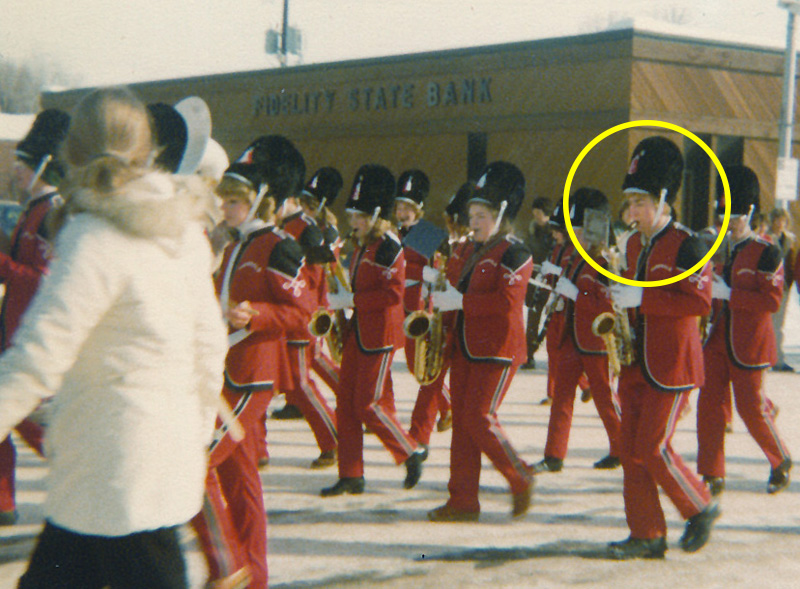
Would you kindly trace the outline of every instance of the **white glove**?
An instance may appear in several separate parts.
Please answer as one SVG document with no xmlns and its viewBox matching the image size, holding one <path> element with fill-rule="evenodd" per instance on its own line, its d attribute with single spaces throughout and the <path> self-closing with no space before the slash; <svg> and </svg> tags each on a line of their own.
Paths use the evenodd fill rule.
<svg viewBox="0 0 800 589">
<path fill-rule="evenodd" d="M 329 293 L 328 298 L 329 308 L 332 310 L 338 310 L 352 308 L 354 305 L 353 301 L 354 297 L 353 293 L 345 291 L 343 289 L 336 293 Z"/>
<path fill-rule="evenodd" d="M 542 263 L 541 268 L 541 273 L 543 276 L 552 275 L 560 276 L 562 271 L 561 267 L 550 262 L 546 260 Z"/>
<path fill-rule="evenodd" d="M 562 276 L 558 280 L 555 287 L 555 292 L 574 301 L 576 300 L 579 293 L 579 291 L 576 285 L 566 277 Z"/>
<path fill-rule="evenodd" d="M 456 288 L 450 287 L 443 291 L 434 291 L 432 295 L 432 306 L 440 311 L 449 311 L 461 309 L 463 308 L 463 295 Z"/>
<path fill-rule="evenodd" d="M 434 283 L 438 281 L 440 275 L 440 271 L 430 266 L 425 265 L 423 268 L 422 277 L 423 275 L 423 281 L 430 283 Z"/>
<path fill-rule="evenodd" d="M 618 307 L 623 309 L 641 306 L 643 291 L 643 287 L 615 283 L 610 288 L 612 298 L 614 302 Z"/>
<path fill-rule="evenodd" d="M 731 288 L 725 283 L 723 278 L 719 275 L 715 275 L 714 280 L 712 284 L 712 298 L 726 300 L 730 300 L 731 292 Z"/>
</svg>

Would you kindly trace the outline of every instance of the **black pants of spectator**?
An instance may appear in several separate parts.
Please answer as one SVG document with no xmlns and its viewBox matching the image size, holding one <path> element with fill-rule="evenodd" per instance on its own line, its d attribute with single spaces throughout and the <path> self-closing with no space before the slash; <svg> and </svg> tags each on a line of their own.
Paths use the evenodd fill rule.
<svg viewBox="0 0 800 589">
<path fill-rule="evenodd" d="M 527 354 L 527 362 L 531 361 L 540 344 L 538 339 L 540 319 L 550 291 L 528 284 L 525 303 L 527 308 L 526 336 Z"/>
<path fill-rule="evenodd" d="M 75 533 L 47 522 L 34 550 L 27 570 L 18 583 L 18 589 L 100 589 L 107 587 L 114 589 L 188 589 L 186 569 L 178 538 L 177 528 L 173 527 L 137 533 L 119 537 L 94 536 Z"/>
</svg>

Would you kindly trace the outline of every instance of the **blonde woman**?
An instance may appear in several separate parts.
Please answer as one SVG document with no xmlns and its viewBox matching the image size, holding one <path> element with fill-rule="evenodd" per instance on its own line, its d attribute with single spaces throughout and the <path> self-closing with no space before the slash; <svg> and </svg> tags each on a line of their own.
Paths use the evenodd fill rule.
<svg viewBox="0 0 800 589">
<path fill-rule="evenodd" d="M 68 171 L 62 191 L 66 204 L 52 264 L 8 351 L 0 359 L 0 438 L 45 397 L 55 396 L 46 440 L 50 466 L 45 526 L 19 588 L 79 588 L 188 587 L 176 528 L 200 510 L 206 467 L 206 447 L 210 441 L 225 352 L 225 333 L 209 272 L 211 252 L 201 226 L 203 200 L 165 174 L 150 169 L 153 150 L 146 107 L 126 89 L 94 90 L 75 107 L 64 150 Z"/>
</svg>

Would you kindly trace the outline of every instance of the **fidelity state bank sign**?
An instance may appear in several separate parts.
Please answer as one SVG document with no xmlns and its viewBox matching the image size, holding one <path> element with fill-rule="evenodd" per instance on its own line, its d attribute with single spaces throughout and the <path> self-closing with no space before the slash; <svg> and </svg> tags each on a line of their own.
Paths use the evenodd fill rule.
<svg viewBox="0 0 800 589">
<path fill-rule="evenodd" d="M 258 95 L 253 102 L 253 117 L 279 117 L 333 113 L 345 109 L 351 113 L 364 112 L 387 112 L 395 110 L 412 109 L 419 106 L 427 108 L 463 106 L 492 103 L 492 77 L 479 77 L 439 82 L 432 81 L 424 84 L 406 83 L 391 83 L 383 85 L 354 86 L 344 90 L 320 89 L 293 92 L 284 90 Z"/>
</svg>

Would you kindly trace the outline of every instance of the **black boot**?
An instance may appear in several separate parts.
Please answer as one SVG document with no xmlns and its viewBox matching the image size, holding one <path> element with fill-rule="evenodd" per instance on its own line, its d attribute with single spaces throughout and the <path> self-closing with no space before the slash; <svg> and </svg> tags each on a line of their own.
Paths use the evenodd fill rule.
<svg viewBox="0 0 800 589">
<path fill-rule="evenodd" d="M 594 463 L 593 466 L 594 469 L 600 469 L 609 470 L 618 468 L 621 464 L 620 459 L 615 456 L 609 455 Z"/>
<path fill-rule="evenodd" d="M 715 521 L 721 514 L 719 506 L 715 501 L 708 505 L 699 513 L 689 518 L 687 521 L 684 533 L 680 539 L 680 547 L 686 552 L 695 552 L 701 549 L 707 542 L 710 536 L 713 525 Z"/>
<path fill-rule="evenodd" d="M 712 497 L 717 497 L 723 493 L 725 486 L 725 480 L 723 477 L 709 476 L 704 476 L 703 481 L 707 486 L 709 490 Z"/>
<path fill-rule="evenodd" d="M 300 409 L 296 406 L 290 404 L 286 404 L 283 408 L 274 411 L 270 416 L 274 419 L 281 420 L 285 420 L 302 419 L 303 415 Z"/>
<path fill-rule="evenodd" d="M 335 485 L 321 490 L 321 496 L 324 497 L 336 496 L 344 494 L 363 494 L 365 486 L 365 481 L 363 477 L 353 477 L 351 478 L 340 478 Z"/>
<path fill-rule="evenodd" d="M 544 459 L 538 462 L 533 465 L 533 472 L 537 474 L 543 472 L 560 472 L 563 467 L 563 460 L 553 457 L 546 457 Z"/>
<path fill-rule="evenodd" d="M 608 545 L 608 555 L 611 559 L 618 560 L 625 560 L 641 558 L 644 559 L 663 559 L 667 548 L 666 538 L 664 536 L 651 539 L 643 539 L 630 537 L 624 541 L 618 542 L 613 542 Z"/>
<path fill-rule="evenodd" d="M 792 460 L 787 458 L 778 467 L 771 469 L 769 480 L 768 479 L 767 491 L 770 495 L 779 492 L 789 485 L 790 479 L 789 475 L 792 465 Z"/>
<path fill-rule="evenodd" d="M 416 450 L 406 459 L 405 463 L 407 474 L 403 484 L 404 489 L 411 489 L 419 482 L 422 472 L 422 463 L 427 457 L 427 449 L 422 446 Z"/>
</svg>

